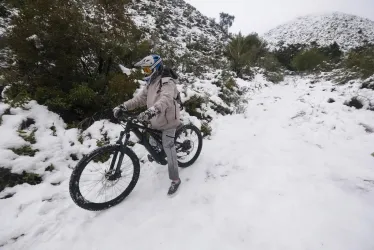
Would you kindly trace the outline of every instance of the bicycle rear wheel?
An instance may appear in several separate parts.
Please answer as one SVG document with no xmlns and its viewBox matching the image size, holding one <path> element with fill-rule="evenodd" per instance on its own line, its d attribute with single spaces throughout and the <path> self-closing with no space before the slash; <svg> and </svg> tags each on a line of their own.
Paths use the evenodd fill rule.
<svg viewBox="0 0 374 250">
<path fill-rule="evenodd" d="M 131 192 L 134 188 L 139 178 L 140 170 L 139 160 L 135 153 L 130 148 L 125 148 L 123 160 L 121 164 L 120 172 L 116 174 L 115 171 L 120 154 L 120 145 L 108 145 L 95 150 L 80 161 L 72 172 L 69 185 L 69 189 L 71 197 L 76 204 L 80 207 L 87 210 L 94 211 L 103 210 L 116 205 L 125 199 Z M 110 170 L 110 167 L 114 154 L 118 152 L 118 155 L 116 159 L 114 170 Z"/>
<path fill-rule="evenodd" d="M 177 129 L 175 137 L 175 142 L 177 154 L 178 161 L 178 165 L 183 168 L 189 167 L 196 161 L 200 154 L 202 149 L 203 138 L 199 129 L 195 126 L 191 124 L 181 126 Z"/>
</svg>

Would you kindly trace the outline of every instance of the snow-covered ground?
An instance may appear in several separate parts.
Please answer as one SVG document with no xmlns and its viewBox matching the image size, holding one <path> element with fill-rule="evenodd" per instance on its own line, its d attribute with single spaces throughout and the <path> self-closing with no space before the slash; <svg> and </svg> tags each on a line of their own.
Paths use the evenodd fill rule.
<svg viewBox="0 0 374 250">
<path fill-rule="evenodd" d="M 102 124 L 96 124 L 97 128 L 91 128 L 91 139 L 87 138 L 82 145 L 77 139 L 77 130 L 64 130 L 62 124 L 57 124 L 58 118 L 52 115 L 44 118 L 51 123 L 35 131 L 36 139 L 46 136 L 53 139 L 34 146 L 43 149 L 34 161 L 34 172 L 41 171 L 53 162 L 57 170 L 43 176 L 43 183 L 35 186 L 24 185 L 6 189 L 0 196 L 9 193 L 15 193 L 13 197 L 0 200 L 0 248 L 5 250 L 14 249 L 65 249 L 107 249 L 180 249 L 256 249 L 260 250 L 285 249 L 374 250 L 374 156 L 374 133 L 369 132 L 374 126 L 374 112 L 362 109 L 358 110 L 342 105 L 349 97 L 349 86 L 335 86 L 327 82 L 312 84 L 307 80 L 289 78 L 284 84 L 270 86 L 251 94 L 245 114 L 219 117 L 212 122 L 213 134 L 210 140 L 205 140 L 200 158 L 192 167 L 181 170 L 182 184 L 178 195 L 170 199 L 166 195 L 169 182 L 166 167 L 148 163 L 142 164 L 140 180 L 131 195 L 119 205 L 103 212 L 88 212 L 77 207 L 70 198 L 68 190 L 69 167 L 74 167 L 74 161 L 56 150 L 79 155 L 95 148 L 95 131 L 100 130 Z M 19 157 L 13 162 L 14 155 L 4 147 L 20 145 L 21 141 L 8 145 L 2 140 L 0 165 L 8 166 L 14 163 L 18 170 L 22 170 L 22 163 L 33 161 L 31 157 Z M 114 138 L 118 129 L 117 125 L 104 124 L 110 138 Z M 17 123 L 11 115 L 3 115 L 3 124 Z M 0 128 L 2 138 L 10 138 L 14 132 Z M 51 138 L 53 121 L 58 130 Z M 336 102 L 328 103 L 328 98 L 333 98 Z M 35 116 L 45 111 L 35 110 Z M 2 105 L 0 110 L 1 114 L 6 107 Z M 27 111 L 16 110 L 11 112 L 19 113 Z M 46 155 L 53 157 L 41 160 Z"/>
</svg>

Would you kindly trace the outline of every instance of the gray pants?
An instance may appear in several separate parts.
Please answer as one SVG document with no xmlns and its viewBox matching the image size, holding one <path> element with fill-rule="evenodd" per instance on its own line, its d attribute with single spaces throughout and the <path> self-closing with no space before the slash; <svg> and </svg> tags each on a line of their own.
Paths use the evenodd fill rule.
<svg viewBox="0 0 374 250">
<path fill-rule="evenodd" d="M 168 166 L 169 178 L 172 180 L 178 180 L 179 178 L 178 166 L 177 155 L 174 141 L 176 129 L 168 129 L 162 131 L 162 140 L 163 148 L 167 156 Z"/>
</svg>

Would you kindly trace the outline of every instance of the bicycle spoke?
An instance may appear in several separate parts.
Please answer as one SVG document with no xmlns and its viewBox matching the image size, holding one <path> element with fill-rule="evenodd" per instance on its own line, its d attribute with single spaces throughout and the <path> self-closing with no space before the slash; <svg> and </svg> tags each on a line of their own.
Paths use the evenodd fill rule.
<svg viewBox="0 0 374 250">
<path fill-rule="evenodd" d="M 102 179 L 98 180 L 90 184 L 82 186 L 84 187 L 89 186 L 90 187 L 95 185 L 101 181 L 101 180 Z"/>
<path fill-rule="evenodd" d="M 116 172 L 110 172 L 110 165 L 113 159 L 113 154 L 106 162 L 90 162 L 86 169 L 81 173 L 80 188 L 82 191 L 81 193 L 85 198 L 87 200 L 94 203 L 103 203 L 108 202 L 117 197 L 127 189 L 131 182 L 133 178 L 134 172 L 132 161 L 132 159 L 125 154 L 120 165 L 120 176 L 116 176 Z M 98 155 L 92 160 L 98 159 L 102 159 L 103 155 L 107 154 L 107 152 L 103 153 L 105 154 Z M 114 168 L 116 168 L 119 162 L 119 155 L 114 163 Z"/>
<path fill-rule="evenodd" d="M 94 180 L 82 180 L 79 182 L 88 182 L 97 181 L 101 181 L 101 179 L 96 179 Z"/>
<path fill-rule="evenodd" d="M 113 186 L 114 190 L 116 191 L 115 196 L 116 197 L 118 193 L 119 193 L 122 191 L 115 186 Z"/>
<path fill-rule="evenodd" d="M 106 202 L 106 188 L 104 188 L 104 196 Z"/>
<path fill-rule="evenodd" d="M 100 192 L 97 192 L 95 199 L 98 198 L 102 188 L 98 191 Z"/>
<path fill-rule="evenodd" d="M 112 196 L 113 198 L 114 190 L 115 184 L 114 186 L 113 184 L 112 189 Z M 114 197 L 116 197 L 115 195 Z"/>
<path fill-rule="evenodd" d="M 92 186 L 93 187 L 89 189 L 91 190 L 87 193 L 87 197 L 97 185 L 98 183 L 97 184 Z M 86 191 L 87 191 L 87 190 L 86 189 Z"/>
</svg>

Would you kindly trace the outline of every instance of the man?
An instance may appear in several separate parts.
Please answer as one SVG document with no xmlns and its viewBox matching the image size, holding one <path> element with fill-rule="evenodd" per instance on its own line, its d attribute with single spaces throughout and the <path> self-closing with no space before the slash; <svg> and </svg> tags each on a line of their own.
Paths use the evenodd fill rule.
<svg viewBox="0 0 374 250">
<path fill-rule="evenodd" d="M 147 106 L 147 110 L 138 115 L 138 121 L 150 121 L 152 128 L 162 131 L 162 142 L 164 150 L 167 156 L 169 177 L 172 180 L 171 185 L 168 191 L 168 195 L 170 196 L 175 194 L 181 182 L 179 177 L 177 157 L 174 140 L 176 129 L 180 124 L 180 110 L 176 99 L 178 92 L 176 85 L 169 70 L 164 67 L 161 56 L 155 55 L 149 55 L 134 65 L 137 67 L 141 67 L 147 76 L 144 80 L 147 82 L 147 86 L 143 88 L 139 94 L 132 99 L 117 107 L 113 111 L 116 118 L 119 116 L 121 111 L 132 110 L 143 106 Z"/>
</svg>

